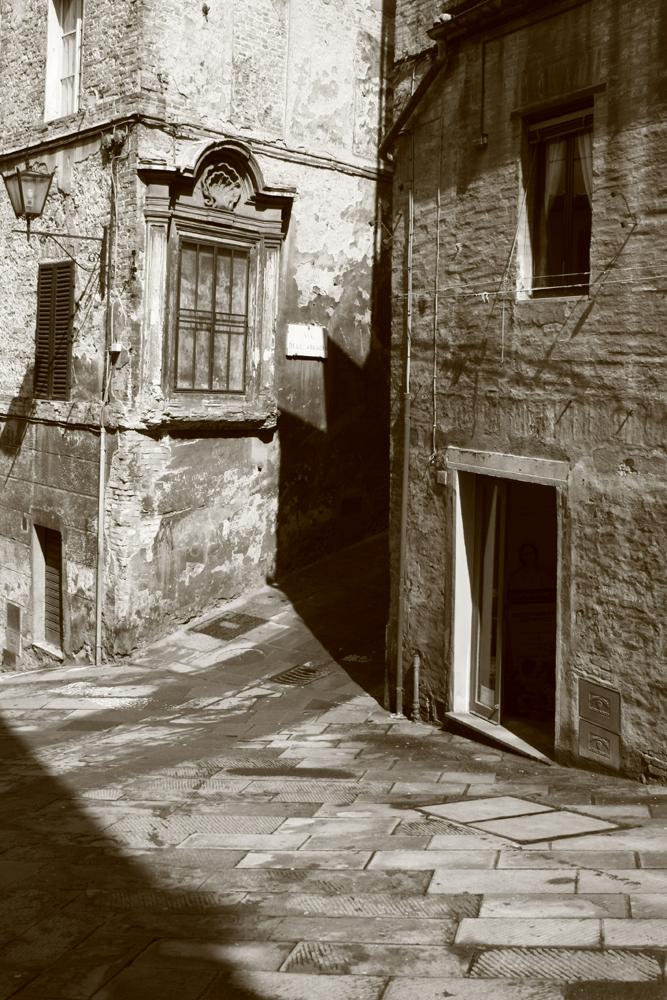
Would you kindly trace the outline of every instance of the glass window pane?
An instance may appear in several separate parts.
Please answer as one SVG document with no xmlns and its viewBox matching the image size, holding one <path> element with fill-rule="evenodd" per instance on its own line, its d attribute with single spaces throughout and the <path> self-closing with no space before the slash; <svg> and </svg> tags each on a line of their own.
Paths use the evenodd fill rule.
<svg viewBox="0 0 667 1000">
<path fill-rule="evenodd" d="M 248 258 L 247 254 L 236 251 L 234 254 L 233 265 L 232 292 L 232 313 L 245 316 L 247 308 L 247 288 Z"/>
<path fill-rule="evenodd" d="M 61 78 L 63 79 L 74 76 L 76 71 L 76 34 L 72 33 L 63 37 L 62 44 Z"/>
<path fill-rule="evenodd" d="M 75 31 L 77 19 L 79 15 L 79 4 L 78 0 L 60 0 L 59 8 L 59 19 L 63 35 Z"/>
<path fill-rule="evenodd" d="M 228 359 L 229 337 L 226 331 L 216 331 L 214 338 L 214 352 L 212 382 L 212 390 L 223 391 L 227 390 L 227 367 Z"/>
<path fill-rule="evenodd" d="M 189 245 L 184 245 L 181 250 L 181 270 L 180 293 L 180 309 L 195 309 L 196 275 L 196 247 Z"/>
<path fill-rule="evenodd" d="M 213 248 L 199 247 L 199 268 L 197 292 L 197 310 L 211 312 L 212 308 L 213 278 Z"/>
<path fill-rule="evenodd" d="M 231 267 L 232 253 L 230 250 L 220 249 L 217 254 L 216 293 L 216 312 L 221 313 L 229 313 L 230 309 L 231 289 Z"/>
<path fill-rule="evenodd" d="M 75 77 L 69 77 L 61 81 L 61 111 L 62 115 L 67 115 L 72 113 L 76 110 L 75 97 Z"/>
<path fill-rule="evenodd" d="M 230 340 L 229 391 L 243 391 L 245 387 L 244 382 L 245 356 L 245 334 L 232 334 Z"/>
<path fill-rule="evenodd" d="M 209 387 L 209 352 L 210 330 L 208 327 L 202 327 L 199 323 L 196 332 L 195 369 L 194 388 L 198 390 L 207 390 Z"/>
<path fill-rule="evenodd" d="M 193 330 L 181 327 L 178 336 L 178 348 L 177 363 L 176 384 L 177 388 L 183 389 L 192 387 L 193 346 Z"/>
</svg>

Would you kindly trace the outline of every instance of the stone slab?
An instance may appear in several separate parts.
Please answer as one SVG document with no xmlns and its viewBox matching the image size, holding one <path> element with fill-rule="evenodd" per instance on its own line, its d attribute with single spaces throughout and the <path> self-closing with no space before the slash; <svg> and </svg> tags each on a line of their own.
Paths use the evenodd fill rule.
<svg viewBox="0 0 667 1000">
<path fill-rule="evenodd" d="M 241 850 L 248 851 L 283 851 L 297 850 L 308 838 L 308 834 L 255 834 L 245 833 L 235 834 L 193 833 L 180 846 L 189 849 Z"/>
<path fill-rule="evenodd" d="M 459 919 L 465 916 L 476 916 L 479 904 L 475 896 L 411 896 L 399 894 L 372 893 L 349 895 L 338 893 L 329 895 L 286 893 L 248 893 L 237 910 L 242 913 L 246 907 L 255 913 L 271 916 L 385 917 L 398 918 L 436 918 Z"/>
<path fill-rule="evenodd" d="M 463 851 L 439 851 L 433 850 L 411 851 L 399 851 L 376 852 L 368 866 L 369 870 L 380 869 L 438 869 L 453 868 L 490 869 L 494 867 L 498 852 L 491 850 Z"/>
<path fill-rule="evenodd" d="M 484 798 L 440 805 L 422 807 L 422 811 L 428 814 L 452 820 L 461 823 L 475 823 L 507 817 L 522 816 L 552 811 L 551 807 L 510 796 L 499 796 L 495 798 Z"/>
<path fill-rule="evenodd" d="M 629 982 L 660 980 L 662 975 L 660 964 L 654 955 L 638 952 L 601 951 L 567 948 L 496 948 L 482 953 L 474 960 L 470 973 L 471 978 L 504 978 L 549 979 L 568 982 L 601 980 Z"/>
<path fill-rule="evenodd" d="M 667 871 L 626 869 L 603 871 L 581 870 L 579 874 L 579 891 L 586 893 L 595 893 L 622 892 L 630 894 L 658 893 L 667 895 Z"/>
<path fill-rule="evenodd" d="M 360 942 L 378 944 L 406 944 L 428 946 L 440 946 L 452 943 L 456 926 L 454 920 L 402 917 L 398 918 L 361 916 L 357 917 L 328 917 L 311 915 L 301 917 L 293 916 L 282 918 L 271 934 L 271 939 L 277 941 L 313 941 Z"/>
<path fill-rule="evenodd" d="M 380 1000 L 388 980 L 383 977 L 338 975 L 330 977 L 307 974 L 257 972 L 244 970 L 236 972 L 231 978 L 220 976 L 213 982 L 202 996 L 202 1000 L 231 1000 L 236 995 L 261 998 L 265 1000 Z"/>
<path fill-rule="evenodd" d="M 614 851 L 540 851 L 536 850 L 526 851 L 509 851 L 501 850 L 497 868 L 561 868 L 567 866 L 579 868 L 631 868 L 634 863 L 634 856 L 632 852 Z"/>
<path fill-rule="evenodd" d="M 435 796 L 459 796 L 464 794 L 467 786 L 463 783 L 443 783 L 416 781 L 396 781 L 391 788 L 391 795 L 410 795 L 421 796 L 433 794 Z M 391 771 L 387 774 L 391 777 Z"/>
<path fill-rule="evenodd" d="M 422 977 L 465 976 L 470 960 L 448 947 L 425 947 L 406 945 L 349 944 L 329 942 L 300 942 L 282 966 L 281 971 L 291 971 L 318 972 L 331 975 L 350 974 L 398 976 L 408 975 Z"/>
<path fill-rule="evenodd" d="M 626 898 L 623 894 L 571 895 L 554 893 L 550 895 L 542 894 L 484 895 L 478 915 L 482 918 L 532 918 L 536 919 L 549 918 L 599 918 L 606 917 L 623 918 L 626 914 Z"/>
<path fill-rule="evenodd" d="M 564 1000 L 566 993 L 566 986 L 542 981 L 524 982 L 496 980 L 492 981 L 451 979 L 392 979 L 381 1000 L 442 1000 L 443 996 L 454 1000 Z"/>
<path fill-rule="evenodd" d="M 657 894 L 633 895 L 632 893 L 629 898 L 631 915 L 634 919 L 645 919 L 660 918 L 667 919 L 667 894 Z"/>
<path fill-rule="evenodd" d="M 460 922 L 454 944 L 459 945 L 479 947 L 571 947 L 594 948 L 600 946 L 600 920 L 593 918 L 553 917 L 531 918 L 504 917 L 504 919 L 491 918 L 464 919 Z"/>
<path fill-rule="evenodd" d="M 292 942 L 247 941 L 226 943 L 172 939 L 165 939 L 155 942 L 139 955 L 133 964 L 138 967 L 145 966 L 156 966 L 162 968 L 173 967 L 179 969 L 186 967 L 197 969 L 207 965 L 235 967 L 268 971 L 277 971 L 292 950 Z"/>
<path fill-rule="evenodd" d="M 474 823 L 475 828 L 523 843 L 549 841 L 598 831 L 602 832 L 614 828 L 614 825 L 604 821 L 564 811 L 544 813 L 539 815 L 499 819 Z"/>
<path fill-rule="evenodd" d="M 535 870 L 476 870 L 436 869 L 428 889 L 428 893 L 445 893 L 452 894 L 467 893 L 480 894 L 543 893 L 574 893 L 578 875 L 567 869 L 539 871 Z M 613 889 L 600 889 L 601 892 L 613 892 Z M 586 889 L 585 892 L 595 892 L 595 889 Z M 621 888 L 617 884 L 615 892 Z"/>
<path fill-rule="evenodd" d="M 371 858 L 371 853 L 350 851 L 339 852 L 329 851 L 305 851 L 265 852 L 249 852 L 238 864 L 237 868 L 284 868 L 293 869 L 306 868 L 329 869 L 333 870 L 342 869 L 363 869 Z"/>
<path fill-rule="evenodd" d="M 645 918 L 643 919 L 603 919 L 603 930 L 605 946 L 611 948 L 634 948 L 638 947 L 667 949 L 667 918 Z"/>
</svg>

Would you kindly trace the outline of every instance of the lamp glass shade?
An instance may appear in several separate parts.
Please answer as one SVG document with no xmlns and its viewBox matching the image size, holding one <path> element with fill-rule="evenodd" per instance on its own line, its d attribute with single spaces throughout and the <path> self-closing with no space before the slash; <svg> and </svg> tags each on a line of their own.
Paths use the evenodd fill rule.
<svg viewBox="0 0 667 1000">
<path fill-rule="evenodd" d="M 3 178 L 11 204 L 17 218 L 22 216 L 24 211 L 21 190 L 21 186 L 19 180 L 18 171 L 9 175 L 3 175 Z"/>
<path fill-rule="evenodd" d="M 36 217 L 41 216 L 50 187 L 53 175 L 52 173 L 44 173 L 29 169 L 21 171 L 17 171 L 22 191 L 23 209 L 26 217 Z"/>
</svg>

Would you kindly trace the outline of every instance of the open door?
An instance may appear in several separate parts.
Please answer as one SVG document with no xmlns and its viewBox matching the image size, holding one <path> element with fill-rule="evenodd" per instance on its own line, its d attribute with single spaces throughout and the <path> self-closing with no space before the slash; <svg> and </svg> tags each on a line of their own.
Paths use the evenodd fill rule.
<svg viewBox="0 0 667 1000">
<path fill-rule="evenodd" d="M 476 568 L 474 585 L 472 669 L 471 711 L 491 721 L 499 722 L 501 709 L 500 700 L 502 687 L 501 680 L 504 634 L 503 623 L 503 579 L 505 538 L 506 486 L 503 480 L 479 476 L 476 493 Z"/>
</svg>

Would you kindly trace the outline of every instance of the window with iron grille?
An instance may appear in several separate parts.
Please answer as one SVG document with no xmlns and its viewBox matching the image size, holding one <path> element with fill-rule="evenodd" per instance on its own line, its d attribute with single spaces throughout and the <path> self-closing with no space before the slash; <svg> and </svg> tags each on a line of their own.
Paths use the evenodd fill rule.
<svg viewBox="0 0 667 1000">
<path fill-rule="evenodd" d="M 36 345 L 34 383 L 34 395 L 39 398 L 56 399 L 66 399 L 69 391 L 71 346 L 71 329 L 74 305 L 74 262 L 68 261 L 40 265 L 38 279 Z"/>
<path fill-rule="evenodd" d="M 248 325 L 249 254 L 246 250 L 183 239 L 180 246 L 175 384 L 175 390 L 226 393 L 241 393 L 245 392 Z"/>
<path fill-rule="evenodd" d="M 593 119 L 592 106 L 550 117 L 529 125 L 529 141 L 533 147 L 531 172 L 534 178 L 532 242 L 533 246 L 533 296 L 539 296 L 588 294 L 590 277 L 590 247 L 592 227 L 592 196 L 593 192 L 592 133 Z"/>
</svg>

